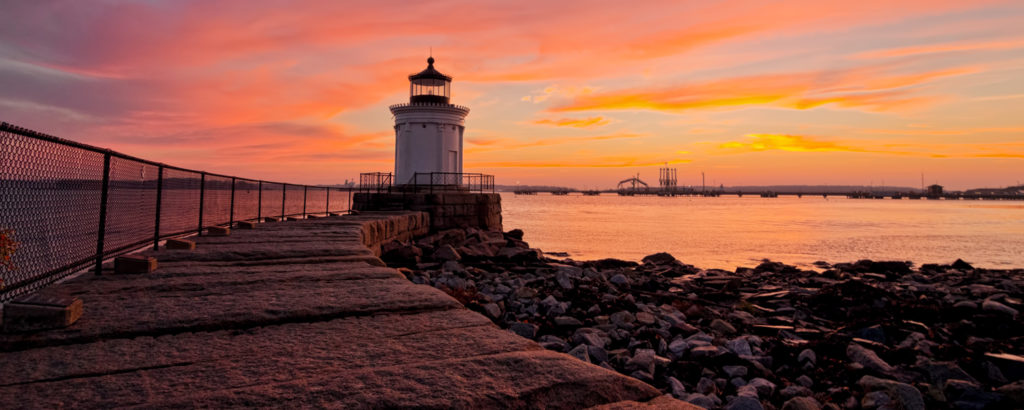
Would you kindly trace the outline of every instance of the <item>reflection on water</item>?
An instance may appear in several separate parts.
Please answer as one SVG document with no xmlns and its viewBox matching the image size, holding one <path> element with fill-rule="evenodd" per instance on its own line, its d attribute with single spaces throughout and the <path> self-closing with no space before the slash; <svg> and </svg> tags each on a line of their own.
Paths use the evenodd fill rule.
<svg viewBox="0 0 1024 410">
<path fill-rule="evenodd" d="M 901 200 L 875 200 L 809 197 L 797 198 L 721 197 L 717 198 L 588 196 L 515 195 L 502 193 L 504 229 L 522 228 L 530 245 L 551 252 L 568 252 L 573 259 L 581 260 L 611 257 L 636 261 L 653 252 L 668 251 L 682 261 L 699 267 L 733 269 L 738 266 L 750 266 L 765 258 L 808 267 L 815 261 L 846 262 L 861 259 L 888 260 L 909 260 L 918 263 L 948 263 L 959 257 L 978 266 L 993 268 L 1024 267 L 1024 204 L 1012 202 Z"/>
</svg>

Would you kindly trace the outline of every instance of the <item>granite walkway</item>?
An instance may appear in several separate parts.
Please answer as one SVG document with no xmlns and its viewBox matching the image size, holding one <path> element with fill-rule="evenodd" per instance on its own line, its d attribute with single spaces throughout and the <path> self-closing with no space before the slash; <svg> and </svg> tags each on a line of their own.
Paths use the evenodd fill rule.
<svg viewBox="0 0 1024 410">
<path fill-rule="evenodd" d="M 259 224 L 254 230 L 232 230 L 230 237 L 196 237 L 197 250 L 144 252 L 159 259 L 158 271 L 143 275 L 84 275 L 48 291 L 75 295 L 84 301 L 85 313 L 77 323 L 65 329 L 27 334 L 0 334 L 0 395 L 3 408 L 224 407 L 438 408 L 582 408 L 604 405 L 608 408 L 693 408 L 687 404 L 666 398 L 649 385 L 559 353 L 546 351 L 534 342 L 495 327 L 487 318 L 468 310 L 439 290 L 407 281 L 400 273 L 383 265 L 374 252 L 382 241 L 423 233 L 428 226 L 425 213 L 390 213 Z"/>
</svg>

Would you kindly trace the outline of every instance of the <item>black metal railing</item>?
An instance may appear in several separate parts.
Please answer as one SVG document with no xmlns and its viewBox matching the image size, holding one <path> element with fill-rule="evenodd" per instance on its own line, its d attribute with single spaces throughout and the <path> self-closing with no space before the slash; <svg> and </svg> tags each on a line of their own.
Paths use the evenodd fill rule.
<svg viewBox="0 0 1024 410">
<path fill-rule="evenodd" d="M 394 185 L 394 176 L 390 173 L 374 172 L 360 174 L 359 191 L 380 193 L 391 192 L 436 192 L 449 191 L 472 192 L 495 192 L 495 182 L 493 175 L 473 173 L 434 172 L 424 173 L 414 173 L 407 184 Z"/>
<path fill-rule="evenodd" d="M 303 216 L 347 212 L 351 207 L 351 188 L 278 183 L 217 174 L 171 166 L 52 136 L 0 122 L 0 246 L 0 303 L 41 288 L 92 265 L 99 274 L 104 260 L 150 244 L 156 248 L 162 239 L 198 233 L 211 226 L 231 226 L 238 221 L 257 221 L 267 217 Z"/>
<path fill-rule="evenodd" d="M 374 192 L 378 193 L 385 192 L 391 192 L 393 177 L 392 173 L 372 172 L 370 173 L 361 173 L 358 188 L 360 192 Z"/>
<path fill-rule="evenodd" d="M 416 191 L 424 190 L 429 192 L 444 191 L 494 192 L 494 176 L 485 174 L 473 173 L 431 172 L 429 173 L 414 173 L 411 184 Z"/>
</svg>

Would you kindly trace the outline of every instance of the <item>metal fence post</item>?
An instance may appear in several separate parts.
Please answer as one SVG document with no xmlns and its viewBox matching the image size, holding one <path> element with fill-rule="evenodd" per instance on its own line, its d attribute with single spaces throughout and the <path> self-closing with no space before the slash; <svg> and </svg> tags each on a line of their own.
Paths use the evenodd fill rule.
<svg viewBox="0 0 1024 410">
<path fill-rule="evenodd" d="M 154 228 L 153 249 L 154 251 L 159 249 L 161 215 L 162 207 L 162 188 L 164 168 L 161 164 L 158 169 L 158 174 L 157 187 L 155 221 Z"/>
<path fill-rule="evenodd" d="M 285 217 L 286 194 L 287 188 L 287 184 L 282 184 L 282 191 L 281 212 L 281 221 L 284 221 Z"/>
<path fill-rule="evenodd" d="M 236 178 L 232 177 L 231 190 L 230 204 L 229 215 L 229 222 L 228 227 L 233 227 L 234 217 L 235 192 Z"/>
<path fill-rule="evenodd" d="M 303 215 L 302 215 L 304 219 L 306 218 L 307 200 L 308 186 L 304 185 L 303 188 L 304 188 L 303 203 Z"/>
<path fill-rule="evenodd" d="M 205 181 L 206 173 L 202 171 L 201 176 L 201 182 L 199 202 L 199 211 L 198 215 L 199 217 L 197 235 L 200 236 L 202 235 L 203 225 L 204 202 L 205 190 Z"/>
<path fill-rule="evenodd" d="M 262 210 L 262 180 L 258 181 L 258 201 L 257 218 L 257 222 L 260 222 L 262 218 L 261 212 Z"/>
<path fill-rule="evenodd" d="M 104 256 L 105 227 L 109 190 L 111 153 L 109 151 L 104 154 L 104 165 L 100 204 L 100 209 L 95 267 L 96 275 L 102 275 L 102 265 Z"/>
<path fill-rule="evenodd" d="M 351 204 L 352 196 L 352 189 L 351 187 L 346 191 L 348 191 L 347 198 L 347 209 L 348 207 L 347 213 L 351 214 L 352 208 Z"/>
</svg>

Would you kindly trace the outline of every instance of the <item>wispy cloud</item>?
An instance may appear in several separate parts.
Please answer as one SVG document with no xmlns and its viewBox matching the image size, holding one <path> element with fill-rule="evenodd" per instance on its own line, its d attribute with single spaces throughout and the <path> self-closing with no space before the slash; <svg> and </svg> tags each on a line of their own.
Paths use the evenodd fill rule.
<svg viewBox="0 0 1024 410">
<path fill-rule="evenodd" d="M 469 153 L 477 153 L 500 150 L 505 151 L 528 148 L 540 147 L 565 144 L 577 144 L 611 140 L 640 138 L 646 136 L 644 134 L 625 132 L 593 136 L 573 137 L 561 137 L 545 138 L 527 141 L 523 141 L 518 139 L 505 137 L 501 138 L 469 138 L 468 141 L 473 147 L 466 148 L 465 151 Z"/>
<path fill-rule="evenodd" d="M 597 116 L 595 117 L 580 118 L 540 119 L 531 121 L 532 124 L 543 125 L 549 125 L 559 127 L 586 128 L 600 127 L 611 123 L 611 120 L 602 116 Z"/>
<path fill-rule="evenodd" d="M 889 66 L 870 66 L 844 70 L 738 77 L 706 82 L 654 88 L 626 89 L 577 96 L 572 102 L 552 107 L 549 111 L 558 112 L 617 110 L 646 110 L 676 112 L 700 109 L 735 109 L 751 106 L 770 106 L 803 110 L 828 105 L 872 111 L 886 111 L 936 100 L 935 96 L 918 94 L 908 87 L 920 85 L 940 78 L 977 72 L 978 68 L 968 67 L 941 69 L 909 74 L 894 73 Z"/>
<path fill-rule="evenodd" d="M 934 158 L 1024 158 L 1024 143 L 1006 143 L 984 144 L 971 143 L 949 144 L 893 143 L 875 143 L 843 141 L 812 136 L 785 134 L 748 134 L 744 140 L 721 143 L 716 146 L 718 154 L 730 154 L 773 151 L 802 152 L 836 152 L 877 154 Z"/>
</svg>

